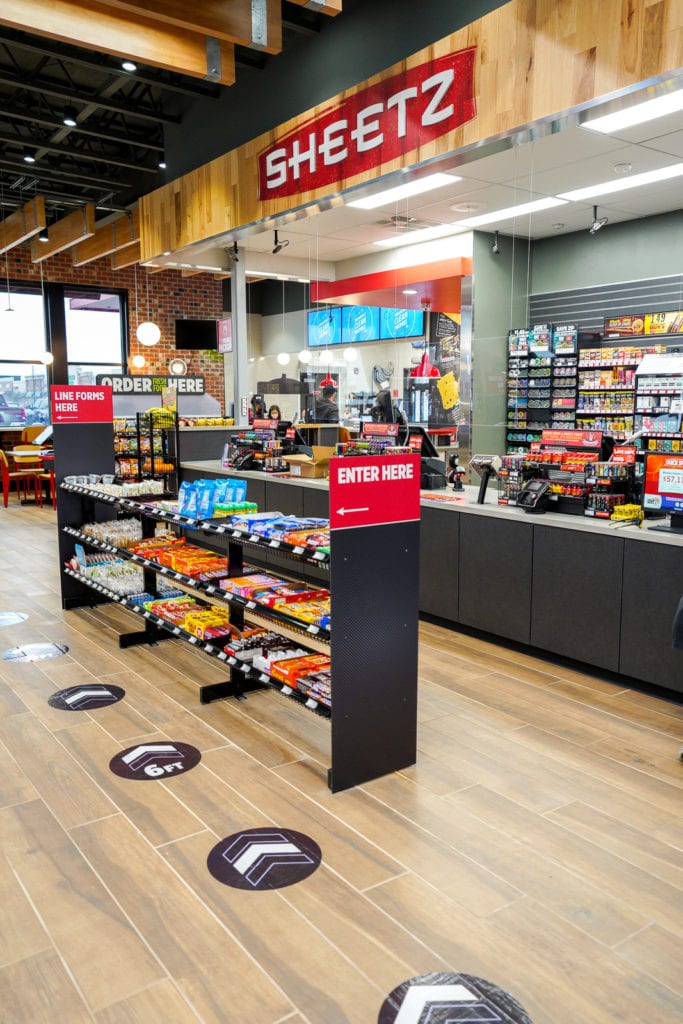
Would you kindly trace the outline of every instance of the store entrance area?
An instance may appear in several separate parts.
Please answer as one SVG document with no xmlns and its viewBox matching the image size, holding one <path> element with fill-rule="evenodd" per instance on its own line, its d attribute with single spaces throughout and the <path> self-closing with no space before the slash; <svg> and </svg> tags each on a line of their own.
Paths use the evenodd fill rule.
<svg viewBox="0 0 683 1024">
<path fill-rule="evenodd" d="M 679 1022 L 683 1015 L 678 949 L 680 890 L 681 704 L 476 637 L 423 622 L 420 627 L 418 764 L 343 793 L 330 794 L 326 777 L 330 722 L 294 706 L 268 690 L 200 706 L 197 688 L 224 679 L 226 667 L 177 640 L 120 650 L 118 637 L 131 615 L 115 603 L 62 612 L 54 512 L 11 504 L 4 513 L 0 557 L 0 613 L 0 638 L 2 651 L 37 643 L 58 645 L 60 657 L 40 661 L 0 660 L 0 717 L 2 898 L 0 1001 L 7 1021 L 115 1024 L 127 1020 L 181 1024 L 374 1024 L 388 995 L 405 980 L 434 972 L 456 972 L 489 980 L 521 1004 L 534 1024 Z M 272 844 L 295 861 L 269 892 L 256 891 L 272 869 Z M 238 836 L 239 857 L 226 856 Z"/>
</svg>

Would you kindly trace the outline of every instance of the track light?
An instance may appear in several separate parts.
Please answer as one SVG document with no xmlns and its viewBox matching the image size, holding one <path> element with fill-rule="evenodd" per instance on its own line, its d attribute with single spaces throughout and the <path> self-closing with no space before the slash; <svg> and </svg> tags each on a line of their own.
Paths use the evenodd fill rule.
<svg viewBox="0 0 683 1024">
<path fill-rule="evenodd" d="M 494 234 L 494 238 L 491 249 L 492 254 L 496 255 L 500 255 L 499 240 L 499 233 L 497 229 Z"/>
<path fill-rule="evenodd" d="M 274 247 L 272 251 L 273 254 L 278 254 L 281 250 L 289 245 L 289 240 L 285 240 L 279 241 L 278 236 L 278 231 L 277 228 L 274 232 Z"/>
<path fill-rule="evenodd" d="M 608 219 L 609 218 L 605 217 L 598 219 L 597 212 L 597 206 L 593 205 L 593 221 L 592 225 L 589 230 L 589 233 L 592 235 L 596 234 L 604 225 L 608 223 Z"/>
<path fill-rule="evenodd" d="M 166 162 L 164 159 L 160 160 L 158 164 L 158 168 L 162 170 L 165 170 L 167 166 Z"/>
<path fill-rule="evenodd" d="M 129 60 L 124 60 L 121 65 L 124 70 L 131 73 L 137 71 L 137 65 L 133 62 Z"/>
<path fill-rule="evenodd" d="M 35 152 L 29 149 L 24 150 L 23 158 L 24 162 L 31 164 L 35 163 L 36 159 Z"/>
<path fill-rule="evenodd" d="M 228 259 L 233 263 L 239 263 L 239 255 L 238 244 L 236 240 L 231 247 L 226 247 L 224 251 Z"/>
<path fill-rule="evenodd" d="M 48 230 L 47 225 L 42 229 L 41 229 L 37 237 L 38 242 L 45 243 L 49 241 L 48 234 Z"/>
<path fill-rule="evenodd" d="M 63 124 L 68 127 L 75 127 L 77 124 L 77 112 L 75 108 L 70 106 L 64 110 L 63 119 Z"/>
</svg>

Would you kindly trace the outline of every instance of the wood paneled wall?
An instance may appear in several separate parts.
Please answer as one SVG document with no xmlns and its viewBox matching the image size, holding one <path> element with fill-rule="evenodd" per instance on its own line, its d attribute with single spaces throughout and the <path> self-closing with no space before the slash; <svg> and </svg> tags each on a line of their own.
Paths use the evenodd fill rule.
<svg viewBox="0 0 683 1024">
<path fill-rule="evenodd" d="M 393 170 L 468 147 L 502 133 L 581 106 L 587 102 L 683 66 L 683 2 L 677 0 L 535 0 L 515 0 L 372 78 L 370 83 L 379 82 L 406 69 L 469 46 L 477 46 L 474 72 L 477 117 L 462 127 L 397 159 L 333 185 L 294 197 L 264 202 L 258 200 L 258 155 L 282 136 L 328 107 L 329 102 L 305 112 L 290 121 L 153 192 L 140 200 L 142 259 L 147 259 L 305 204 Z M 336 98 L 341 100 L 369 84 L 363 83 Z"/>
</svg>

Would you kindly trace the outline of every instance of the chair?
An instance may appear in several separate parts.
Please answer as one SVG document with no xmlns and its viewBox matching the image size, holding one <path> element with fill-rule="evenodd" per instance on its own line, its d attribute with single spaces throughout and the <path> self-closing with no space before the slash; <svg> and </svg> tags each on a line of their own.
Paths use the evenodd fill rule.
<svg viewBox="0 0 683 1024">
<path fill-rule="evenodd" d="M 41 424 L 36 424 L 24 428 L 21 433 L 21 443 L 30 443 L 40 434 L 44 432 L 45 426 Z"/>
<path fill-rule="evenodd" d="M 42 507 L 43 501 L 43 482 L 49 482 L 50 496 L 53 508 L 56 508 L 56 493 L 54 477 L 54 469 L 46 469 L 40 454 L 41 448 L 31 444 L 19 444 L 13 448 L 13 457 L 16 468 L 31 473 L 35 474 L 34 486 L 36 503 Z M 26 451 L 26 457 L 16 453 Z"/>
<path fill-rule="evenodd" d="M 8 459 L 4 451 L 0 449 L 0 471 L 2 479 L 2 483 L 4 506 L 7 507 L 12 480 L 16 482 L 17 490 L 17 495 L 20 501 L 25 500 L 28 496 L 28 484 L 32 484 L 36 498 L 38 493 L 38 483 L 37 474 L 35 469 L 10 470 Z"/>
</svg>

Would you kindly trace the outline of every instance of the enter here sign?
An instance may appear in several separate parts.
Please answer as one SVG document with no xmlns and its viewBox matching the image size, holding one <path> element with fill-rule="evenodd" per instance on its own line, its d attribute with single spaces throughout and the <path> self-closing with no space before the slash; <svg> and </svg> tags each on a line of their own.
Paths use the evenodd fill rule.
<svg viewBox="0 0 683 1024">
<path fill-rule="evenodd" d="M 336 457 L 330 460 L 330 529 L 336 529 L 376 525 L 420 519 L 420 455 L 387 455 L 381 456 Z"/>
</svg>

